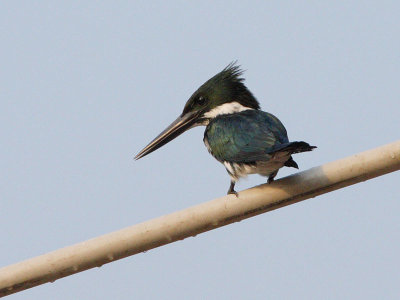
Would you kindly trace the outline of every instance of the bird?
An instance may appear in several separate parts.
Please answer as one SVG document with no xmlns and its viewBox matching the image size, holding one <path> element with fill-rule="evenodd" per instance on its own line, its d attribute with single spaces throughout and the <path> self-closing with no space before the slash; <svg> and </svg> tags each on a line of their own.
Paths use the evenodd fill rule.
<svg viewBox="0 0 400 300">
<path fill-rule="evenodd" d="M 210 154 L 218 161 L 223 164 L 230 177 L 230 184 L 227 194 L 239 195 L 234 189 L 237 180 L 250 174 L 259 174 L 268 178 L 267 183 L 273 182 L 280 168 L 285 167 L 298 168 L 298 164 L 292 159 L 292 154 L 310 151 L 317 147 L 302 141 L 289 141 L 286 129 L 280 120 L 272 114 L 261 110 L 259 102 L 244 83 L 243 71 L 236 62 L 232 62 L 217 74 L 208 80 L 195 91 L 187 101 L 180 116 L 155 138 L 135 156 L 135 160 L 142 158 L 166 144 L 191 128 L 198 126 L 206 126 L 203 141 Z"/>
</svg>

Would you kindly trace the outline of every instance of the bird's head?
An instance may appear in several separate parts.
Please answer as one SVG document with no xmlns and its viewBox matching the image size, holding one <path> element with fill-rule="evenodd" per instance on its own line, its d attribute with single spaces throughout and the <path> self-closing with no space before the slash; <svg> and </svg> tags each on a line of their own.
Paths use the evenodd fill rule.
<svg viewBox="0 0 400 300">
<path fill-rule="evenodd" d="M 260 109 L 259 103 L 243 83 L 244 79 L 241 76 L 243 72 L 235 63 L 231 63 L 220 72 L 207 81 L 195 91 L 186 103 L 181 115 L 143 149 L 136 155 L 135 159 L 138 159 L 154 151 L 175 138 L 187 130 L 196 126 L 208 124 L 210 120 L 222 114 L 229 114 L 238 112 L 249 109 Z"/>
</svg>

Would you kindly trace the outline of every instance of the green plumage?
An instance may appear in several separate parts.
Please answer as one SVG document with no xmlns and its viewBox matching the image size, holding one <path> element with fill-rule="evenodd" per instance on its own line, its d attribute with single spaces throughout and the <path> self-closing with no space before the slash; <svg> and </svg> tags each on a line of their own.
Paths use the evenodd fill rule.
<svg viewBox="0 0 400 300">
<path fill-rule="evenodd" d="M 210 122 L 205 131 L 204 138 L 208 143 L 210 151 L 217 160 L 239 163 L 249 163 L 259 161 L 268 161 L 275 150 L 289 142 L 286 130 L 283 125 L 276 117 L 269 113 L 257 110 L 246 110 L 239 113 L 222 115 L 215 118 Z"/>
<path fill-rule="evenodd" d="M 315 147 L 303 142 L 289 142 L 286 130 L 282 123 L 272 114 L 261 111 L 259 103 L 243 82 L 242 71 L 235 63 L 231 63 L 227 67 L 200 86 L 191 96 L 186 103 L 180 116 L 138 153 L 135 158 L 138 159 L 158 149 L 190 128 L 201 125 L 207 125 L 204 135 L 204 141 L 210 153 L 224 165 L 231 178 L 231 183 L 227 194 L 237 194 L 234 189 L 235 184 L 238 179 L 249 174 L 259 174 L 268 177 L 268 182 L 272 182 L 280 168 L 284 166 L 298 168 L 297 164 L 293 159 L 291 155 L 295 153 L 310 151 Z"/>
<path fill-rule="evenodd" d="M 185 105 L 182 114 L 183 115 L 191 111 L 206 112 L 227 102 L 228 99 L 237 102 L 246 107 L 254 109 L 260 109 L 259 103 L 253 95 L 243 83 L 244 80 L 241 76 L 243 72 L 239 67 L 233 63 L 231 63 L 219 73 L 211 78 L 202 85 L 194 92 Z"/>
</svg>

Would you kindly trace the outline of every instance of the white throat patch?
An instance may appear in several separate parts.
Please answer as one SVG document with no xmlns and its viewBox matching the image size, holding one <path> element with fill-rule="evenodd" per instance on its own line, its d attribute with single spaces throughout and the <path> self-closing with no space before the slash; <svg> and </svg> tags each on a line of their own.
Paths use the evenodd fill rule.
<svg viewBox="0 0 400 300">
<path fill-rule="evenodd" d="M 246 107 L 237 102 L 233 102 L 229 103 L 226 103 L 216 107 L 210 111 L 204 114 L 204 117 L 211 119 L 214 118 L 219 115 L 236 113 L 239 112 L 247 110 L 252 110 L 252 108 Z"/>
</svg>

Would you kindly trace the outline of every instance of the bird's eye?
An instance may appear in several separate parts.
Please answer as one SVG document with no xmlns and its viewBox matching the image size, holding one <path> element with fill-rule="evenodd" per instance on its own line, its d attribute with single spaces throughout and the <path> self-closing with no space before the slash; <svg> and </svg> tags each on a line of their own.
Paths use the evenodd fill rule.
<svg viewBox="0 0 400 300">
<path fill-rule="evenodd" d="M 196 102 L 198 103 L 196 104 L 203 105 L 206 103 L 206 98 L 202 96 L 201 96 L 199 97 L 198 97 Z"/>
</svg>

